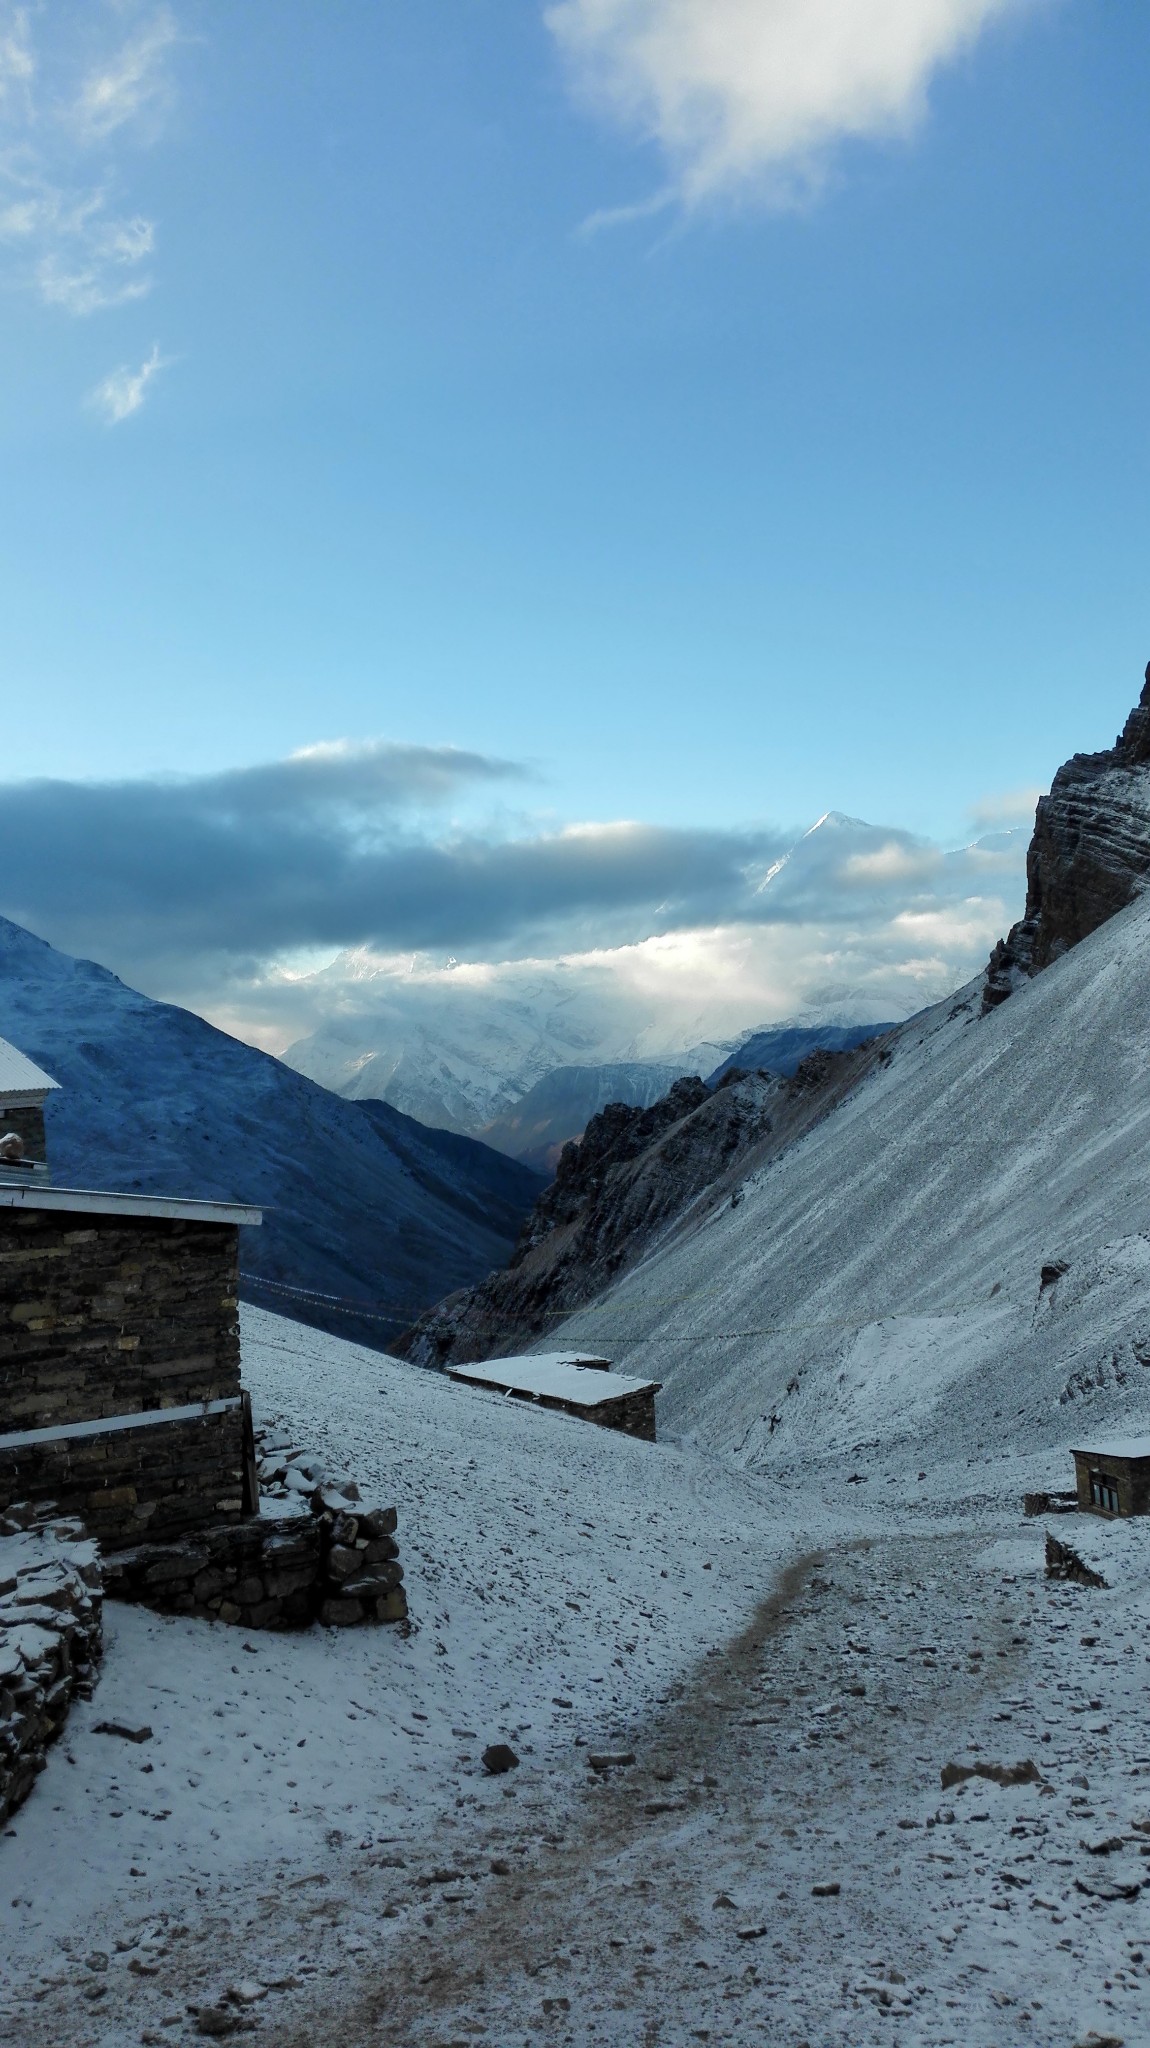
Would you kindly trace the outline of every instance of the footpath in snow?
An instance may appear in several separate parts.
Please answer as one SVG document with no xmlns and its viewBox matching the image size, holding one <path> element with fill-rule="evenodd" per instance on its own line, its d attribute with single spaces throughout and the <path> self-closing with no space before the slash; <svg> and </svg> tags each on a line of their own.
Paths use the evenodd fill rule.
<svg viewBox="0 0 1150 2048">
<path fill-rule="evenodd" d="M 1 1844 L 0 2036 L 22 2048 L 108 2048 L 248 2033 L 284 2048 L 424 2048 L 460 2041 L 650 2044 L 767 2040 L 787 2048 L 864 2048 L 887 2039 L 973 2048 L 1145 2038 L 1150 1772 L 1147 1573 L 1129 1559 L 1106 1590 L 1057 1585 L 1043 1578 L 1042 1525 L 1021 1520 L 1022 1486 L 1066 1483 L 1045 1457 L 914 1471 L 871 1452 L 865 1486 L 829 1459 L 764 1479 L 668 1443 L 651 1446 L 432 1376 L 254 1311 L 245 1316 L 245 1371 L 262 1421 L 285 1427 L 373 1498 L 395 1502 L 414 1627 L 272 1636 L 108 1606 L 104 1674 Z M 498 1740 L 515 1748 L 519 1769 L 490 1779 L 479 1755 Z M 98 1719 L 148 1724 L 140 1745 L 95 1732 Z"/>
</svg>

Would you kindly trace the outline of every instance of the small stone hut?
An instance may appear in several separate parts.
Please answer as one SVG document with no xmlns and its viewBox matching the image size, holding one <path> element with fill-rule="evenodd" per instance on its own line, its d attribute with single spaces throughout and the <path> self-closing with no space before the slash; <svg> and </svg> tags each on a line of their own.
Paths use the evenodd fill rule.
<svg viewBox="0 0 1150 2048">
<path fill-rule="evenodd" d="M 454 1365 L 447 1370 L 451 1379 L 550 1408 L 652 1442 L 656 1441 L 655 1395 L 661 1390 L 661 1383 L 613 1374 L 610 1360 L 573 1351 L 485 1360 L 472 1365 Z"/>
<path fill-rule="evenodd" d="M 1150 1436 L 1097 1442 L 1092 1448 L 1072 1450 L 1075 1467 L 1078 1503 L 1081 1510 L 1109 1517 L 1124 1517 L 1150 1514 Z"/>
<path fill-rule="evenodd" d="M 106 1549 L 172 1538 L 209 1523 L 237 1521 L 259 1510 L 249 1401 L 241 1386 L 238 1299 L 240 1228 L 261 1223 L 259 1209 L 231 1204 L 52 1186 L 47 1173 L 43 1102 L 56 1083 L 4 1041 L 0 1041 L 0 1133 L 18 1134 L 26 1161 L 0 1161 L 0 1512 L 15 1502 L 53 1501 L 65 1514 L 79 1515 Z"/>
</svg>

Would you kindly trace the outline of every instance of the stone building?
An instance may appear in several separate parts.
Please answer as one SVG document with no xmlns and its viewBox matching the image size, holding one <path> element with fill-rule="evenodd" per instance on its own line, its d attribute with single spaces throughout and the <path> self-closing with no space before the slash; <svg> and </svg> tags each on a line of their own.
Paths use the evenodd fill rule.
<svg viewBox="0 0 1150 2048">
<path fill-rule="evenodd" d="M 1073 1451 L 1079 1508 L 1085 1511 L 1106 1516 L 1133 1516 L 1150 1514 L 1150 1436 L 1096 1442 L 1092 1448 Z"/>
<path fill-rule="evenodd" d="M 488 1359 L 476 1364 L 451 1366 L 447 1374 L 452 1380 L 528 1401 L 652 1442 L 656 1440 L 655 1396 L 662 1384 L 613 1374 L 609 1359 L 571 1352 Z"/>
<path fill-rule="evenodd" d="M 261 1222 L 260 1210 L 231 1204 L 54 1187 L 48 1179 L 42 1104 L 55 1083 L 4 1041 L 0 1041 L 0 1134 L 19 1137 L 21 1156 L 0 1161 L 0 1514 L 13 1503 L 52 1500 L 62 1512 L 80 1516 L 106 1549 L 175 1537 L 206 1523 L 236 1522 L 259 1509 L 249 1404 L 241 1386 L 238 1305 L 239 1229 Z"/>
</svg>

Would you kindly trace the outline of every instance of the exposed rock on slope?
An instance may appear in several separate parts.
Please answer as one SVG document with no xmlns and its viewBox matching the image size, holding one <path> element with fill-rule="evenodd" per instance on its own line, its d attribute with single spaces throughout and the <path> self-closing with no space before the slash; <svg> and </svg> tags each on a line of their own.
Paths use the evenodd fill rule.
<svg viewBox="0 0 1150 2048">
<path fill-rule="evenodd" d="M 695 1077 L 681 1078 L 662 1100 L 646 1110 L 612 1103 L 590 1122 L 581 1143 L 565 1146 L 554 1183 L 538 1199 L 506 1271 L 494 1273 L 478 1288 L 450 1297 L 419 1320 L 393 1347 L 419 1364 L 441 1367 L 516 1352 L 545 1336 L 561 1318 L 588 1301 L 678 1228 L 740 1198 L 740 1182 L 818 1122 L 885 1054 L 885 1041 L 874 1041 L 856 1051 L 812 1053 L 789 1079 L 766 1072 L 729 1071 L 714 1091 Z"/>
<path fill-rule="evenodd" d="M 95 964 L 72 959 L 9 921 L 0 919 L 0 1034 L 9 1038 L 63 1084 L 48 1106 L 50 1154 L 57 1183 L 252 1202 L 265 1206 L 264 1226 L 244 1234 L 245 1296 L 358 1340 L 384 1346 L 418 1309 L 452 1287 L 469 1284 L 506 1259 L 542 1178 L 469 1138 L 427 1129 L 384 1103 L 344 1101 L 270 1057 L 220 1032 L 192 1013 L 144 997 Z"/>
<path fill-rule="evenodd" d="M 988 967 L 983 1002 L 987 1010 L 1006 1000 L 1022 980 L 1039 972 L 1140 895 L 1150 875 L 1150 665 L 1138 707 L 1132 711 L 1113 748 L 1094 754 L 1077 754 L 1057 772 L 1049 794 L 1040 799 L 1027 864 L 1027 900 L 1023 917 L 994 949 Z"/>
<path fill-rule="evenodd" d="M 788 1078 L 810 1054 L 816 1051 L 845 1051 L 894 1030 L 896 1026 L 894 1020 L 875 1024 L 770 1027 L 745 1037 L 708 1078 L 713 1087 L 733 1068 L 748 1070 L 765 1069 Z"/>
<path fill-rule="evenodd" d="M 613 1102 L 644 1109 L 659 1101 L 684 1073 L 683 1064 L 623 1061 L 600 1065 L 559 1066 L 536 1081 L 519 1100 L 480 1132 L 483 1142 L 544 1172 L 555 1173 L 564 1144 L 582 1134 L 592 1117 Z"/>
</svg>

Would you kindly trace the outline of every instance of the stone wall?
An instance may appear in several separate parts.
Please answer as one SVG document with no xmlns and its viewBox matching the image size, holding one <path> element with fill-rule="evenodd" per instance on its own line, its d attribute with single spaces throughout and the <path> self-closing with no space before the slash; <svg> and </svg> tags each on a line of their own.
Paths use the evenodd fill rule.
<svg viewBox="0 0 1150 2048">
<path fill-rule="evenodd" d="M 238 1407 L 125 1429 L 124 1418 L 239 1399 L 238 1230 L 228 1223 L 26 1207 L 0 1210 L 0 1510 L 13 1499 L 52 1500 L 68 1512 L 79 1513 L 105 1546 L 133 1543 L 143 1536 L 177 1535 L 205 1520 L 237 1520 L 244 1511 L 244 1421 Z M 103 1434 L 89 1425 L 106 1420 L 110 1426 Z"/>
<path fill-rule="evenodd" d="M 21 1207 L 0 1212 L 0 1433 L 220 1398 L 239 1393 L 238 1231 L 232 1224 Z"/>
<path fill-rule="evenodd" d="M 589 1408 L 572 1411 L 601 1426 L 622 1431 L 648 1442 L 656 1442 L 656 1413 L 654 1392 L 650 1388 Z"/>
<path fill-rule="evenodd" d="M 13 1444 L 0 1443 L 0 1503 L 23 1498 L 50 1499 L 66 1513 L 81 1516 L 95 1537 L 110 1551 L 148 1537 L 158 1540 L 178 1537 L 205 1522 L 239 1522 L 247 1505 L 244 1484 L 244 1414 L 238 1401 L 223 1412 L 88 1433 L 74 1427 L 68 1435 Z"/>
<path fill-rule="evenodd" d="M 102 1649 L 101 1571 L 98 1550 L 75 1521 L 58 1517 L 37 1522 L 35 1511 L 25 1504 L 0 1519 L 0 1825 L 26 1798 L 46 1760 L 46 1751 L 62 1731 L 73 1698 L 90 1698 Z"/>
<path fill-rule="evenodd" d="M 253 1518 L 241 1524 L 200 1528 L 179 1542 L 141 1545 L 106 1559 L 105 1580 L 108 1597 L 140 1602 L 165 1613 L 200 1614 L 251 1629 L 304 1627 L 317 1620 L 328 1627 L 405 1619 L 407 1608 L 394 1533 L 397 1523 L 396 1509 L 348 1508 L 344 1502 L 327 1502 L 318 1491 L 308 1512 Z"/>
</svg>

